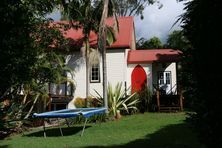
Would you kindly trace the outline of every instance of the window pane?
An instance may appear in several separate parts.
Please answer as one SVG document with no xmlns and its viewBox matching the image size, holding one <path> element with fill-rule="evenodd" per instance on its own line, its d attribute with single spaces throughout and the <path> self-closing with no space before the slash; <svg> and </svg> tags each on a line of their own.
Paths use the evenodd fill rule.
<svg viewBox="0 0 222 148">
<path fill-rule="evenodd" d="M 160 83 L 159 81 L 160 84 L 164 84 L 164 80 L 160 79 Z"/>
<path fill-rule="evenodd" d="M 163 72 L 160 72 L 159 75 L 159 79 L 163 79 Z"/>
<path fill-rule="evenodd" d="M 166 79 L 166 84 L 170 84 L 170 80 L 168 79 Z"/>
<path fill-rule="evenodd" d="M 99 68 L 99 64 L 97 65 L 92 66 L 91 71 L 91 82 L 99 82 L 100 78 L 99 72 L 100 72 Z"/>
<path fill-rule="evenodd" d="M 170 84 L 171 78 L 171 73 L 166 73 L 166 84 Z"/>
<path fill-rule="evenodd" d="M 163 73 L 164 72 L 159 72 L 159 76 L 158 80 L 159 78 L 159 84 L 161 84 L 159 85 L 164 84 Z"/>
</svg>

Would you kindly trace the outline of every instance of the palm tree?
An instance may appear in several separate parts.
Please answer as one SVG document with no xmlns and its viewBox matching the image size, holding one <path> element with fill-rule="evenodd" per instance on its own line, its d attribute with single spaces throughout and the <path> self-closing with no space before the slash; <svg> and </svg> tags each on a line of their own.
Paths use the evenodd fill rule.
<svg viewBox="0 0 222 148">
<path fill-rule="evenodd" d="M 111 32 L 113 32 L 111 33 L 118 32 L 119 27 L 118 25 L 117 14 L 116 16 L 115 6 L 113 2 L 113 0 L 104 0 L 103 3 L 103 10 L 99 26 L 99 31 L 98 46 L 99 50 L 102 54 L 103 72 L 103 90 L 104 106 L 107 110 L 106 111 L 108 114 L 108 106 L 107 89 L 107 69 L 106 64 L 107 66 L 106 59 L 106 45 L 108 39 L 108 41 L 111 40 L 107 43 L 110 45 L 114 42 L 116 41 L 111 39 L 115 38 L 115 35 L 110 33 Z M 105 24 L 105 20 L 106 20 L 108 16 L 113 16 L 114 20 L 114 28 L 113 26 L 114 31 L 114 32 L 111 31 L 110 30 L 110 28 Z"/>
<path fill-rule="evenodd" d="M 89 61 L 89 55 L 92 50 L 90 47 L 90 43 L 89 38 L 91 30 L 92 31 L 97 32 L 99 24 L 99 19 L 101 15 L 98 10 L 99 10 L 99 5 L 93 5 L 91 0 L 74 0 L 76 1 L 71 1 L 67 3 L 65 2 L 63 3 L 63 7 L 64 9 L 63 14 L 65 14 L 70 21 L 71 27 L 75 29 L 79 29 L 81 28 L 84 35 L 84 44 L 83 42 L 85 56 L 86 66 L 86 97 L 90 96 L 89 95 L 89 73 L 90 63 L 97 64 L 99 63 L 94 63 L 91 61 Z"/>
<path fill-rule="evenodd" d="M 112 1 L 108 2 L 110 1 L 105 0 L 105 1 L 98 0 L 93 1 L 89 0 L 81 1 L 83 0 L 78 0 L 76 1 L 72 1 L 68 3 L 63 3 L 64 12 L 71 21 L 72 23 L 72 27 L 76 29 L 81 28 L 83 29 L 84 39 L 85 56 L 86 60 L 86 97 L 90 96 L 89 95 L 89 68 L 90 64 L 88 63 L 94 63 L 91 61 L 89 61 L 89 55 L 91 50 L 89 40 L 89 36 L 91 31 L 94 31 L 95 33 L 99 32 L 98 45 L 99 50 L 102 54 L 103 64 L 103 96 L 105 104 L 103 105 L 107 108 L 108 108 L 107 103 L 107 85 L 106 54 L 106 50 L 105 48 L 106 44 L 106 40 L 110 46 L 115 40 L 115 36 L 113 31 L 110 27 L 106 26 L 105 21 L 107 19 L 108 13 L 108 7 L 110 2 L 111 2 L 112 9 L 110 9 L 110 15 L 114 14 L 115 10 L 113 4 L 112 6 Z M 117 30 L 118 26 L 116 15 L 114 15 L 115 21 L 116 19 L 115 23 L 114 30 Z M 103 10 L 102 15 L 100 10 Z"/>
<path fill-rule="evenodd" d="M 104 106 L 107 110 L 106 111 L 108 114 L 108 107 L 107 90 L 107 75 L 106 58 L 106 29 L 105 20 L 107 19 L 108 13 L 108 8 L 109 0 L 104 0 L 103 9 L 102 17 L 101 18 L 99 28 L 99 38 L 98 47 L 99 49 L 102 53 L 103 72 L 103 94 L 104 102 Z"/>
</svg>

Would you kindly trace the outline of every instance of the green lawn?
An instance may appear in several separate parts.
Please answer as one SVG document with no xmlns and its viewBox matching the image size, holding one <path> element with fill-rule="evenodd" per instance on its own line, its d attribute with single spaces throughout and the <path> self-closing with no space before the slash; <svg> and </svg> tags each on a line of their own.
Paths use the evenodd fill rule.
<svg viewBox="0 0 222 148">
<path fill-rule="evenodd" d="M 91 148 L 102 147 L 132 147 L 161 148 L 196 148 L 203 147 L 198 141 L 195 133 L 191 129 L 188 124 L 184 122 L 185 117 L 185 113 L 144 113 L 146 114 L 141 114 L 129 116 L 125 116 L 117 121 L 110 121 L 105 123 L 97 124 L 88 124 L 85 130 L 83 137 L 80 137 L 82 127 L 75 126 L 75 125 L 70 128 L 63 128 L 63 132 L 64 136 L 60 136 L 59 129 L 55 128 L 47 129 L 47 138 L 44 138 L 42 130 L 37 130 L 27 133 L 24 135 L 17 135 L 4 140 L 0 140 L 0 147 L 2 148 L 7 147 L 22 148 L 26 147 L 30 148 L 39 147 L 43 148 L 50 147 L 54 148 L 59 147 L 59 148 L 74 147 L 87 147 Z"/>
</svg>

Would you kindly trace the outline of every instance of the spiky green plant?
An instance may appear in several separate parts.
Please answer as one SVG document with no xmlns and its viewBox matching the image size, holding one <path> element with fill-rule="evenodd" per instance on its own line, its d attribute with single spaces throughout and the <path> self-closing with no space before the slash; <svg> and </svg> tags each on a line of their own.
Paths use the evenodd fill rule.
<svg viewBox="0 0 222 148">
<path fill-rule="evenodd" d="M 128 96 L 125 96 L 126 92 L 122 89 L 122 83 L 120 82 L 121 83 L 117 83 L 114 89 L 113 89 L 111 84 L 109 82 L 108 84 L 108 88 L 107 92 L 108 96 L 108 100 L 109 112 L 115 116 L 116 116 L 118 110 L 121 111 L 126 111 L 128 114 L 130 110 L 137 110 L 136 104 L 139 103 L 139 99 L 134 98 L 135 93 L 132 94 Z M 129 90 L 128 88 L 127 90 Z"/>
<path fill-rule="evenodd" d="M 122 87 L 122 83 L 120 82 L 121 83 L 117 83 L 114 89 L 113 89 L 111 84 L 109 82 L 108 85 L 107 93 L 108 103 L 109 113 L 115 116 L 116 116 L 118 111 L 124 111 L 128 113 L 130 113 L 132 111 L 136 111 L 138 110 L 136 106 L 139 102 L 139 99 L 135 97 L 134 97 L 136 93 L 130 94 L 132 95 L 127 96 L 124 94 L 127 94 Z M 96 92 L 97 96 L 95 98 L 101 102 L 102 104 L 103 102 L 102 94 L 101 96 L 98 91 L 94 90 Z M 127 91 L 131 90 L 128 87 Z"/>
</svg>

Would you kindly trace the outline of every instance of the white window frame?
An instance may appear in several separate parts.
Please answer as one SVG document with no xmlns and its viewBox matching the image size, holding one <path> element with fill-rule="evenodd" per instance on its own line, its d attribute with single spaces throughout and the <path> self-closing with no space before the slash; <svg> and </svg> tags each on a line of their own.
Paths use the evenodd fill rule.
<svg viewBox="0 0 222 148">
<path fill-rule="evenodd" d="M 90 75 L 90 83 L 100 83 L 100 64 L 96 64 L 98 65 L 93 65 L 91 66 Z M 96 78 L 97 77 L 97 79 L 93 79 L 94 76 Z M 97 68 L 97 70 L 94 69 Z M 96 74 L 97 76 L 95 76 Z"/>
<path fill-rule="evenodd" d="M 170 90 L 172 89 L 172 72 L 170 71 L 159 71 L 158 74 L 158 86 L 159 88 L 165 85 L 167 85 Z M 168 92 L 167 88 L 166 90 L 165 90 L 167 94 Z M 170 83 L 167 83 L 168 82 Z"/>
</svg>

